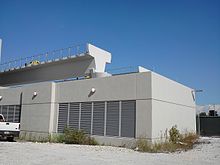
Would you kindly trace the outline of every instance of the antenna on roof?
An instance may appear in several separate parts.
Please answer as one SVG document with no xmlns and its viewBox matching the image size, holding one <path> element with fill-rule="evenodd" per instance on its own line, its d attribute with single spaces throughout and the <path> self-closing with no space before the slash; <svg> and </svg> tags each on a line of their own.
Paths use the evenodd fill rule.
<svg viewBox="0 0 220 165">
<path fill-rule="evenodd" d="M 2 39 L 0 39 L 0 63 L 1 65 L 1 60 L 2 48 Z"/>
</svg>

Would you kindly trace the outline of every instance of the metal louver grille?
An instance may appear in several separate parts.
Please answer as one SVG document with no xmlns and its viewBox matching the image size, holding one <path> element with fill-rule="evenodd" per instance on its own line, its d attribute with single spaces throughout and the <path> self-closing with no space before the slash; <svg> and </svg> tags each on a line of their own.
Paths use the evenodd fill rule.
<svg viewBox="0 0 220 165">
<path fill-rule="evenodd" d="M 135 131 L 136 115 L 136 102 L 134 101 L 122 101 L 121 106 L 121 136 L 124 137 L 135 137 Z"/>
<path fill-rule="evenodd" d="M 80 125 L 80 129 L 84 130 L 86 132 L 84 133 L 90 134 L 91 132 L 91 119 L 92 103 L 90 102 L 85 102 L 81 104 L 81 116 Z"/>
<path fill-rule="evenodd" d="M 20 118 L 21 106 L 19 105 L 3 105 L 1 106 L 0 107 L 0 114 L 2 114 L 7 122 L 15 122 L 19 123 L 20 122 Z"/>
<path fill-rule="evenodd" d="M 7 121 L 9 122 L 13 122 L 14 114 L 14 110 L 15 106 L 9 105 L 8 108 L 8 114 Z"/>
<path fill-rule="evenodd" d="M 2 107 L 2 114 L 4 117 L 7 122 L 7 112 L 8 106 L 4 105 Z"/>
<path fill-rule="evenodd" d="M 105 110 L 105 102 L 94 102 L 93 107 L 93 135 L 99 135 L 104 136 L 104 126 Z"/>
<path fill-rule="evenodd" d="M 64 129 L 67 125 L 68 115 L 68 103 L 60 103 L 59 106 L 59 110 L 58 125 L 58 133 L 63 133 Z"/>
<path fill-rule="evenodd" d="M 69 116 L 69 128 L 73 129 L 77 129 L 78 131 L 79 127 L 79 112 L 80 104 L 78 103 L 70 103 Z"/>
<path fill-rule="evenodd" d="M 63 133 L 63 131 L 66 126 L 72 129 L 76 129 L 76 130 L 80 129 L 84 131 L 88 134 L 98 135 L 103 136 L 107 135 L 108 136 L 113 136 L 128 137 L 135 138 L 136 118 L 136 100 L 130 100 L 128 101 L 106 101 L 88 102 L 76 103 L 78 102 L 68 103 L 60 103 L 59 106 L 58 129 L 58 133 Z M 2 107 L 2 112 L 7 113 L 7 107 Z M 15 111 L 15 117 L 17 112 Z M 10 114 L 9 117 L 10 119 Z"/>
<path fill-rule="evenodd" d="M 19 123 L 20 121 L 21 107 L 20 105 L 16 105 L 15 108 L 14 118 L 14 122 Z"/>
<path fill-rule="evenodd" d="M 119 136 L 119 101 L 110 101 L 112 102 L 107 102 L 107 113 L 106 130 L 106 135 L 113 136 Z"/>
</svg>

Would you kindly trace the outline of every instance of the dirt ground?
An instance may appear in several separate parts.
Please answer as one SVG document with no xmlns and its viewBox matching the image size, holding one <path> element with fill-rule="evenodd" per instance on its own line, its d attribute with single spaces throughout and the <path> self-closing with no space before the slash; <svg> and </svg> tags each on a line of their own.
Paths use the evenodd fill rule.
<svg viewBox="0 0 220 165">
<path fill-rule="evenodd" d="M 154 154 L 150 153 L 142 153 L 138 152 L 128 149 L 115 147 L 105 146 L 92 146 L 72 145 L 60 144 L 42 143 L 20 142 L 10 142 L 0 141 L 0 165 L 64 165 L 85 165 L 97 165 L 101 164 L 108 165 L 112 164 L 117 165 L 145 165 L 149 164 L 150 165 L 154 164 L 163 165 L 180 165 L 184 164 L 191 165 L 195 165 L 220 164 L 220 138 L 206 138 L 204 137 L 200 139 L 203 143 L 196 145 L 194 149 L 186 152 L 174 153 L 167 153 L 169 154 L 161 153 Z"/>
</svg>

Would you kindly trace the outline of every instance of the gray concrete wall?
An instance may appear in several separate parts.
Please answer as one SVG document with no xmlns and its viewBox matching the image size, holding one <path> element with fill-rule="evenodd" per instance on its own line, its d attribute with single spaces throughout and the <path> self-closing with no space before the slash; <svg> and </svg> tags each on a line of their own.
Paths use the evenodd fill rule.
<svg viewBox="0 0 220 165">
<path fill-rule="evenodd" d="M 46 138 L 49 133 L 54 133 L 57 131 L 58 111 L 58 104 L 64 102 L 75 102 L 98 101 L 128 100 L 137 100 L 136 105 L 137 112 L 136 119 L 136 137 L 147 138 L 151 138 L 151 104 L 149 100 L 151 95 L 150 73 L 132 73 L 134 74 L 117 75 L 117 76 L 80 80 L 59 82 L 59 83 L 46 82 L 23 85 L 22 87 L 1 89 L 0 92 L 4 99 L 0 103 L 1 104 L 20 104 L 20 95 L 22 92 L 22 101 L 21 124 L 21 136 L 26 136 L 26 140 L 34 137 L 39 137 L 43 136 Z M 96 92 L 93 94 L 90 93 L 92 88 L 96 88 Z M 34 92 L 37 92 L 37 96 L 33 97 Z M 110 142 L 106 138 L 106 142 Z"/>
<path fill-rule="evenodd" d="M 2 100 L 0 100 L 0 105 L 18 105 L 20 104 L 21 94 L 22 88 L 20 87 L 16 87 L 18 88 L 1 88 L 0 91 L 0 96 L 2 96 Z"/>
<path fill-rule="evenodd" d="M 21 123 L 21 130 L 27 131 L 46 132 L 54 132 L 54 125 L 53 127 L 49 129 L 50 124 L 49 123 L 50 118 L 54 117 L 52 116 L 52 112 L 56 113 L 53 115 L 57 116 L 56 112 L 54 112 L 54 106 L 56 103 L 54 102 L 55 98 L 55 83 L 47 82 L 43 82 L 45 83 L 37 83 L 33 84 L 25 85 L 21 87 L 4 88 L 0 89 L 0 96 L 2 96 L 2 100 L 0 101 L 0 105 L 18 105 L 22 104 Z M 37 92 L 37 96 L 33 97 L 34 92 Z M 53 93 L 53 98 L 52 96 Z"/>
<path fill-rule="evenodd" d="M 21 137 L 25 136 L 25 139 L 31 139 L 35 137 L 38 137 L 38 139 L 43 137 L 47 138 L 49 134 L 50 133 L 54 133 L 56 129 L 54 125 L 54 118 L 56 118 L 57 114 L 56 109 L 57 111 L 56 104 L 54 101 L 55 83 L 49 82 L 45 82 L 43 83 L 37 83 L 23 86 L 22 88 L 23 98 L 21 114 Z M 37 96 L 33 97 L 34 92 L 37 92 Z"/>
<path fill-rule="evenodd" d="M 152 123 L 151 116 L 151 99 L 150 101 L 151 95 L 151 75 L 149 71 L 145 73 L 137 73 L 121 75 L 114 76 L 102 78 L 98 78 L 83 80 L 65 82 L 61 82 L 56 84 L 56 102 L 75 102 L 98 101 L 102 101 L 125 100 L 136 100 L 136 138 L 146 138 L 151 139 L 151 126 L 152 128 L 151 121 Z M 91 95 L 90 94 L 92 88 L 96 89 L 95 93 Z"/>
<path fill-rule="evenodd" d="M 113 146 L 120 146 L 128 148 L 132 148 L 136 147 L 136 145 L 137 139 L 132 138 L 120 137 L 114 137 L 100 136 L 92 135 L 92 137 L 96 139 L 96 140 L 99 144 L 103 144 Z"/>
<path fill-rule="evenodd" d="M 97 101 L 120 100 L 148 99 L 151 95 L 150 91 L 150 73 L 134 73 L 132 74 L 127 74 L 107 77 L 101 78 L 86 79 L 82 80 L 74 81 L 61 82 L 56 84 L 56 102 L 76 102 Z M 97 89 L 95 93 L 91 95 L 90 94 L 92 88 L 93 88 Z"/>
<path fill-rule="evenodd" d="M 195 131 L 195 105 L 191 93 L 192 89 L 191 89 L 180 84 L 155 73 L 149 72 L 143 73 L 136 73 L 120 75 L 108 77 L 69 81 L 66 81 L 57 83 L 47 82 L 24 85 L 25 86 L 14 88 L 4 88 L 0 89 L 0 95 L 4 96 L 0 103 L 1 105 L 20 104 L 20 94 L 22 93 L 21 133 L 21 134 L 30 137 L 39 137 L 44 136 L 45 138 L 51 133 L 57 133 L 58 109 L 58 104 L 66 102 L 108 101 L 119 100 L 136 100 L 136 138 L 158 139 L 165 131 L 175 125 L 182 130 Z M 114 141 L 115 138 L 107 137 L 99 137 L 99 141 L 114 144 L 123 144 L 121 140 Z M 33 99 L 33 93 L 37 91 L 37 96 Z M 96 89 L 95 93 L 91 93 L 92 88 Z"/>
<path fill-rule="evenodd" d="M 136 138 L 141 139 L 145 138 L 147 139 L 151 139 L 152 135 L 152 103 L 150 99 L 148 100 L 137 100 L 136 103 Z"/>
<path fill-rule="evenodd" d="M 195 103 L 192 96 L 192 89 L 174 81 L 160 75 L 152 72 L 152 139 L 159 139 L 164 135 L 165 131 L 170 129 L 172 126 L 177 125 L 178 129 L 182 132 L 195 132 L 196 128 L 196 118 Z"/>
<path fill-rule="evenodd" d="M 48 138 L 48 134 L 56 131 L 56 126 L 54 126 L 54 120 L 57 116 L 55 99 L 55 83 L 49 82 L 42 82 L 44 83 L 39 83 L 24 85 L 21 87 L 12 87 L 4 88 L 0 89 L 0 96 L 2 96 L 2 100 L 0 101 L 0 105 L 18 105 L 22 104 L 21 111 L 21 136 L 26 136 L 25 139 L 30 139 L 43 136 Z M 34 92 L 37 92 L 37 96 L 33 97 Z"/>
</svg>

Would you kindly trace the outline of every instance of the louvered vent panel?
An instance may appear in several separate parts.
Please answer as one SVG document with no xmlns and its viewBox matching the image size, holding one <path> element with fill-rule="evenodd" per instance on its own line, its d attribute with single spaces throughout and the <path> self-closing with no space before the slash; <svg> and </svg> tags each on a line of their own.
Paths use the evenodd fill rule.
<svg viewBox="0 0 220 165">
<path fill-rule="evenodd" d="M 58 125 L 58 133 L 63 133 L 64 129 L 67 125 L 68 113 L 68 103 L 60 103 L 59 106 L 59 110 Z"/>
<path fill-rule="evenodd" d="M 105 102 L 94 102 L 93 107 L 93 135 L 99 135 L 104 136 L 104 125 L 105 109 Z"/>
<path fill-rule="evenodd" d="M 70 103 L 69 118 L 69 128 L 78 130 L 79 126 L 79 113 L 80 103 Z"/>
<path fill-rule="evenodd" d="M 106 135 L 111 136 L 119 136 L 119 101 L 110 101 L 112 102 L 107 102 L 107 113 L 106 130 Z"/>
<path fill-rule="evenodd" d="M 134 101 L 122 101 L 121 106 L 121 136 L 124 137 L 135 137 L 135 131 L 136 115 L 136 102 Z"/>
<path fill-rule="evenodd" d="M 13 105 L 9 105 L 8 108 L 9 106 L 8 111 L 8 116 L 7 121 L 9 122 L 13 122 L 14 118 L 14 110 L 15 106 Z"/>
<path fill-rule="evenodd" d="M 7 112 L 8 106 L 4 105 L 2 107 L 2 114 L 4 117 L 7 122 Z"/>
<path fill-rule="evenodd" d="M 20 121 L 21 107 L 20 105 L 16 105 L 15 108 L 14 121 L 14 122 L 19 123 Z"/>
<path fill-rule="evenodd" d="M 84 133 L 90 134 L 91 132 L 91 117 L 92 103 L 90 102 L 83 102 L 85 103 L 81 103 L 81 116 L 80 125 L 80 129 L 84 130 L 86 132 Z"/>
</svg>

